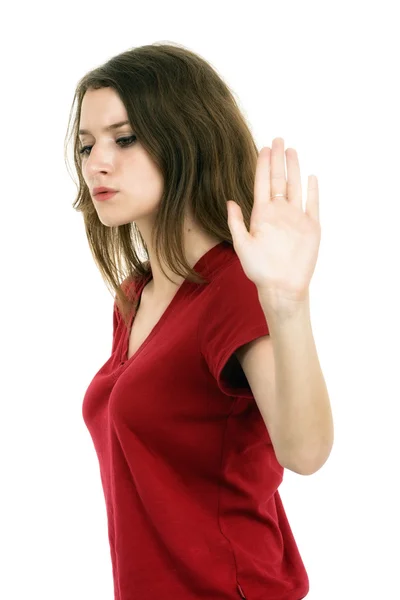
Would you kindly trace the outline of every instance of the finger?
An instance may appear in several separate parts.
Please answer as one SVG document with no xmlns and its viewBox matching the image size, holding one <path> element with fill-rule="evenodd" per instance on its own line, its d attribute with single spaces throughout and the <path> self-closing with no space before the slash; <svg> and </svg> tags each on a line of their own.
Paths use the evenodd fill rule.
<svg viewBox="0 0 400 600">
<path fill-rule="evenodd" d="M 265 212 L 270 201 L 270 163 L 271 149 L 268 147 L 263 147 L 259 153 L 256 168 L 254 188 L 254 202 L 251 217 L 251 225 L 255 225 L 262 222 Z"/>
<path fill-rule="evenodd" d="M 227 204 L 229 205 L 228 216 L 228 225 L 231 232 L 233 244 L 236 250 L 240 245 L 245 243 L 249 235 L 246 226 L 244 222 L 243 214 L 240 206 L 236 202 L 232 201 L 228 201 Z"/>
<path fill-rule="evenodd" d="M 306 208 L 305 210 L 308 215 L 313 218 L 319 223 L 320 222 L 319 207 L 319 191 L 318 180 L 315 175 L 310 175 L 308 178 L 307 201 Z"/>
<path fill-rule="evenodd" d="M 300 168 L 297 151 L 292 148 L 287 148 L 285 154 L 286 154 L 287 170 L 287 189 L 288 201 L 302 210 L 302 194 L 301 177 Z"/>
<path fill-rule="evenodd" d="M 287 187 L 285 172 L 285 170 L 284 139 L 279 137 L 274 139 L 272 143 L 271 156 L 271 198 L 276 194 L 284 194 L 286 197 Z"/>
</svg>

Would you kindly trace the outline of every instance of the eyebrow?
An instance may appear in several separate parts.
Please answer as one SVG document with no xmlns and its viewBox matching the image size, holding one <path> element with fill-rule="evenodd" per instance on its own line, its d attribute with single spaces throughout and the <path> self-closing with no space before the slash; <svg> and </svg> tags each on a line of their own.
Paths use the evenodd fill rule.
<svg viewBox="0 0 400 600">
<path fill-rule="evenodd" d="M 127 124 L 130 124 L 128 120 L 120 122 L 116 123 L 115 123 L 106 127 L 101 131 L 105 132 L 115 130 Z M 90 134 L 90 131 L 85 129 L 79 129 L 79 135 Z"/>
</svg>

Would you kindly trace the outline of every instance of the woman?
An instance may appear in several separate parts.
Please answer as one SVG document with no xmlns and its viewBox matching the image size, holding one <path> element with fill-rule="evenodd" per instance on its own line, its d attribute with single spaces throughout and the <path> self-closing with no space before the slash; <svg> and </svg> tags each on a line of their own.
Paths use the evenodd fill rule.
<svg viewBox="0 0 400 600">
<path fill-rule="evenodd" d="M 308 323 L 308 283 L 315 266 L 319 237 L 315 179 L 307 214 L 300 218 L 299 197 L 288 203 L 286 181 L 282 176 L 283 140 L 276 138 L 271 147 L 258 152 L 249 128 L 228 86 L 205 60 L 178 45 L 154 44 L 126 51 L 85 75 L 78 83 L 73 128 L 74 158 L 80 184 L 75 208 L 83 213 L 88 241 L 98 267 L 115 294 L 111 356 L 94 377 L 83 399 L 83 416 L 97 452 L 107 510 L 109 539 L 116 600 L 197 599 L 299 600 L 308 594 L 309 581 L 278 492 L 285 467 L 309 475 L 325 463 L 333 444 L 333 432 L 328 395 L 315 399 L 299 394 L 301 423 L 289 418 L 290 397 L 282 382 L 285 368 L 300 381 L 290 348 L 306 344 L 312 355 L 312 337 Z M 295 151 L 291 151 L 290 175 L 300 189 Z M 270 189 L 270 169 L 280 169 L 279 189 Z M 318 432 L 312 428 L 311 410 L 322 412 Z M 311 363 L 302 363 L 303 373 L 317 365 L 316 352 Z M 313 390 L 322 390 L 324 377 L 319 372 Z M 286 339 L 292 330 L 297 337 L 288 344 Z"/>
</svg>

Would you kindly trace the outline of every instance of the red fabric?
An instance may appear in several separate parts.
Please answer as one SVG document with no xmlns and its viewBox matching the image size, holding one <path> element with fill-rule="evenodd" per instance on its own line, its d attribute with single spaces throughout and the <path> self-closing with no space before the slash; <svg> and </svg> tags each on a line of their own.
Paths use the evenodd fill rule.
<svg viewBox="0 0 400 600">
<path fill-rule="evenodd" d="M 107 509 L 109 539 L 116 600 L 241 600 L 299 600 L 307 595 L 309 586 L 307 574 L 289 525 L 278 490 L 283 478 L 283 469 L 278 463 L 265 425 L 239 362 L 223 374 L 223 368 L 237 347 L 269 333 L 255 285 L 246 277 L 232 245 L 223 241 L 203 255 L 194 268 L 212 282 L 203 286 L 185 280 L 157 324 L 137 352 L 127 361 L 128 331 L 114 303 L 114 333 L 111 356 L 91 381 L 84 398 L 82 413 L 97 453 Z M 138 285 L 139 294 L 152 275 Z"/>
</svg>

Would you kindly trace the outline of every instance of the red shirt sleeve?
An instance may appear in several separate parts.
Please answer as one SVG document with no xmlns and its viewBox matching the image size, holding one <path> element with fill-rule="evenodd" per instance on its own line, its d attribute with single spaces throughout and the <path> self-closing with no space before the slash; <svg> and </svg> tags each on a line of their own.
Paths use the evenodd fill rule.
<svg viewBox="0 0 400 600">
<path fill-rule="evenodd" d="M 257 288 L 244 272 L 238 258 L 211 283 L 210 296 L 199 326 L 199 338 L 201 352 L 207 364 L 221 391 L 229 396 L 240 396 L 251 399 L 253 395 L 246 378 L 236 357 L 229 361 L 233 353 L 241 346 L 262 336 L 270 335 L 267 322 L 259 301 Z"/>
</svg>

